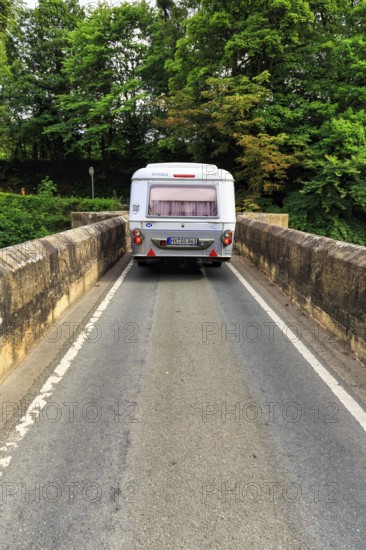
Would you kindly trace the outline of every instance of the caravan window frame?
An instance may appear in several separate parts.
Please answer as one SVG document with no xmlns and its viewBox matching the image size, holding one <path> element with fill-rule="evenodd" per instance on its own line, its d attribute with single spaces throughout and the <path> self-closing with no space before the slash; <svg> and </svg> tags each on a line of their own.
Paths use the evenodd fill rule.
<svg viewBox="0 0 366 550">
<path fill-rule="evenodd" d="M 189 183 L 185 181 L 148 181 L 146 203 L 146 217 L 149 218 L 170 220 L 168 219 L 180 219 L 185 220 L 189 219 L 196 220 L 216 220 L 220 218 L 220 191 L 219 182 L 209 182 L 193 181 Z M 149 213 L 151 188 L 156 187 L 162 187 L 171 188 L 175 187 L 180 188 L 182 187 L 187 188 L 195 188 L 199 187 L 206 188 L 210 188 L 215 190 L 216 198 L 217 214 L 214 216 L 189 216 L 185 215 L 181 216 L 176 215 L 168 216 L 157 215 Z"/>
</svg>

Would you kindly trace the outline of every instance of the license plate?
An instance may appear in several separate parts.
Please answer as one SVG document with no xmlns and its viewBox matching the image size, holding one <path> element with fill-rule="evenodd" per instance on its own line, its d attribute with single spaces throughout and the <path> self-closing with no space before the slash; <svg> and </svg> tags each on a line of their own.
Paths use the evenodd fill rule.
<svg viewBox="0 0 366 550">
<path fill-rule="evenodd" d="M 196 238 L 183 237 L 177 238 L 178 237 L 171 238 L 173 237 L 168 237 L 167 242 L 168 245 L 197 245 L 198 243 L 198 239 Z"/>
</svg>

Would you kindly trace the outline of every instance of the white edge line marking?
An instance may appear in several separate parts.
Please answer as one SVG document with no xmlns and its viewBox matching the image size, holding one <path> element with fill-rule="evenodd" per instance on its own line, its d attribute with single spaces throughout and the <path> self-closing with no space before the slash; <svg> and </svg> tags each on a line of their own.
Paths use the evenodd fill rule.
<svg viewBox="0 0 366 550">
<path fill-rule="evenodd" d="M 358 422 L 366 432 L 366 413 L 362 408 L 347 392 L 311 352 L 287 326 L 284 322 L 272 309 L 267 303 L 232 265 L 228 264 L 228 267 L 234 274 L 257 302 L 291 342 L 317 374 L 325 383 L 342 404 Z M 286 329 L 286 335 L 284 332 Z"/>
<path fill-rule="evenodd" d="M 18 435 L 16 444 L 8 442 L 7 446 L 17 447 L 19 442 L 29 430 L 39 416 L 41 411 L 47 403 L 47 399 L 51 396 L 57 384 L 61 381 L 86 340 L 89 332 L 93 330 L 94 324 L 100 317 L 110 303 L 131 268 L 133 264 L 133 260 L 131 260 L 114 284 L 101 303 L 95 311 L 84 329 L 63 357 L 58 365 L 42 387 L 38 395 L 29 406 L 26 412 L 15 429 Z M 11 455 L 0 458 L 0 467 L 3 469 L 7 467 L 12 459 Z M 0 451 L 5 450 L 3 446 Z"/>
</svg>

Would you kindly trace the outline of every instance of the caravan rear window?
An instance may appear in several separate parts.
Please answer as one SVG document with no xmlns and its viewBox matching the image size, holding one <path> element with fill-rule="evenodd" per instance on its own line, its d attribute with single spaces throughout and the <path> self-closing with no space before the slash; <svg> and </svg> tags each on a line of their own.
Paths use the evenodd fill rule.
<svg viewBox="0 0 366 550">
<path fill-rule="evenodd" d="M 150 187 L 148 214 L 152 216 L 173 217 L 214 217 L 218 215 L 217 200 L 217 190 L 215 186 L 200 186 L 154 185 Z"/>
</svg>

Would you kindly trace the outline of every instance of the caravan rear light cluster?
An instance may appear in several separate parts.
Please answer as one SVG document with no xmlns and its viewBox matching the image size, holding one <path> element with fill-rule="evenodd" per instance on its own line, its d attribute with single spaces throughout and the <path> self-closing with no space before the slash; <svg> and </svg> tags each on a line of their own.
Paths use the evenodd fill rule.
<svg viewBox="0 0 366 550">
<path fill-rule="evenodd" d="M 139 228 L 135 228 L 133 231 L 133 240 L 136 245 L 140 245 L 144 239 L 144 236 L 142 232 Z"/>
<path fill-rule="evenodd" d="M 233 234 L 232 231 L 228 230 L 227 230 L 223 233 L 222 237 L 222 241 L 225 246 L 228 246 L 232 244 L 232 238 Z"/>
</svg>

